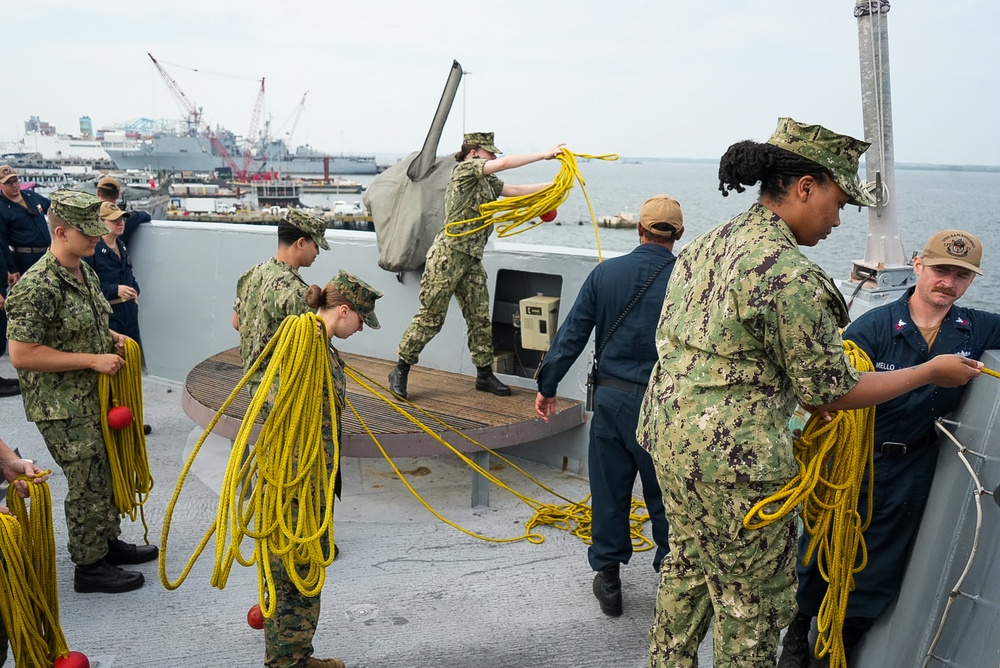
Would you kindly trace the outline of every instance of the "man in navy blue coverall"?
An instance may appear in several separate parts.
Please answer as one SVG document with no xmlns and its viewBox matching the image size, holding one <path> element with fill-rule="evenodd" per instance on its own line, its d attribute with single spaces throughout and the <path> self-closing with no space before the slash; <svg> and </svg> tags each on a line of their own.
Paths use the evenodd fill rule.
<svg viewBox="0 0 1000 668">
<path fill-rule="evenodd" d="M 2 307 L 9 287 L 14 285 L 23 273 L 46 252 L 51 240 L 45 215 L 49 207 L 49 200 L 31 190 L 22 190 L 18 172 L 12 166 L 4 165 L 0 167 L 0 284 L 0 339 L 3 343 L 2 354 L 6 347 L 7 316 Z M 20 394 L 19 380 L 0 378 L 0 397 Z"/>
<path fill-rule="evenodd" d="M 651 521 L 655 553 L 653 565 L 656 570 L 667 552 L 668 527 L 657 477 L 649 454 L 638 445 L 635 436 L 640 406 L 656 357 L 654 338 L 669 277 L 674 264 L 673 246 L 684 230 L 680 204 L 663 194 L 647 200 L 640 209 L 638 231 L 640 245 L 628 254 L 602 262 L 587 277 L 572 308 L 557 333 L 539 370 L 535 412 L 545 421 L 555 410 L 557 386 L 595 333 L 598 375 L 591 424 L 588 456 L 592 512 L 592 544 L 588 551 L 589 564 L 597 573 L 592 586 L 604 615 L 622 615 L 620 565 L 628 562 L 633 552 L 629 519 L 634 481 L 638 472 Z M 620 322 L 619 318 L 642 289 L 647 288 Z"/>
<path fill-rule="evenodd" d="M 849 595 L 843 637 L 848 655 L 897 595 L 928 496 L 939 452 L 934 420 L 955 410 L 967 386 L 945 388 L 928 385 L 877 406 L 875 415 L 873 507 L 871 524 L 864 535 L 868 556 L 867 567 L 855 575 L 855 589 Z M 982 248 L 979 238 L 959 230 L 946 230 L 933 235 L 912 265 L 917 276 L 917 284 L 898 300 L 865 313 L 846 329 L 842 338 L 855 342 L 869 357 L 878 372 L 917 366 L 937 355 L 954 353 L 978 360 L 986 350 L 1000 347 L 1000 315 L 954 305 L 981 272 Z M 799 611 L 783 641 L 784 648 L 778 664 L 779 668 L 799 668 L 822 664 L 814 658 L 808 638 L 809 629 L 827 589 L 814 557 L 806 567 L 800 564 L 810 536 L 800 537 L 797 600 Z M 859 496 L 858 513 L 866 517 L 869 481 L 866 477 Z"/>
</svg>

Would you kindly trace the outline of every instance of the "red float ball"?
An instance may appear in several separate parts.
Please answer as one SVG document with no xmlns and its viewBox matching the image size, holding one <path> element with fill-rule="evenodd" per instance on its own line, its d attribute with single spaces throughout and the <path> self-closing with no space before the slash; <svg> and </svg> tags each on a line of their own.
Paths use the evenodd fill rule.
<svg viewBox="0 0 1000 668">
<path fill-rule="evenodd" d="M 255 629 L 263 629 L 264 625 L 264 618 L 259 604 L 254 604 L 249 610 L 247 614 L 247 622 L 249 626 Z"/>
<path fill-rule="evenodd" d="M 547 222 L 551 222 L 556 218 L 558 210 L 554 209 L 542 214 L 540 217 L 542 221 Z"/>
<path fill-rule="evenodd" d="M 90 668 L 90 662 L 87 656 L 80 652 L 74 651 L 70 651 L 66 656 L 62 656 L 57 658 L 54 663 L 54 668 Z"/>
<path fill-rule="evenodd" d="M 117 430 L 124 429 L 133 423 L 133 413 L 127 406 L 119 405 L 111 408 L 108 412 L 107 420 L 110 427 Z"/>
</svg>

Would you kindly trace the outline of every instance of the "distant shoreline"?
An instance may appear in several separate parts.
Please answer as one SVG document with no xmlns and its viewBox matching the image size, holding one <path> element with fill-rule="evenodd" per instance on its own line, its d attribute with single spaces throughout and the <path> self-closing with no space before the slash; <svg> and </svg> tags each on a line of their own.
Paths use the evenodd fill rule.
<svg viewBox="0 0 1000 668">
<path fill-rule="evenodd" d="M 896 168 L 900 170 L 933 171 L 987 172 L 1000 172 L 1000 165 L 956 165 L 921 163 L 903 163 L 896 163 Z M 716 164 L 718 159 L 663 158 L 620 156 L 622 160 L 632 162 L 688 163 L 697 164 Z"/>
</svg>

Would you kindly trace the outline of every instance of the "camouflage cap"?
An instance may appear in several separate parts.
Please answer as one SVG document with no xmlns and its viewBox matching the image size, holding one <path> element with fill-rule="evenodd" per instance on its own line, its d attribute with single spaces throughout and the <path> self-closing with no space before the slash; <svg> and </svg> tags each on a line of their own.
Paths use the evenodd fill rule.
<svg viewBox="0 0 1000 668">
<path fill-rule="evenodd" d="M 10 179 L 18 176 L 18 172 L 12 167 L 8 165 L 0 166 L 0 184 L 6 183 Z"/>
<path fill-rule="evenodd" d="M 830 170 L 836 182 L 850 198 L 849 203 L 860 206 L 871 206 L 875 204 L 874 196 L 862 188 L 858 175 L 860 157 L 869 148 L 870 144 L 852 137 L 833 132 L 820 125 L 801 124 L 790 118 L 783 117 L 778 120 L 777 128 L 767 143 L 781 148 L 813 161 Z"/>
<path fill-rule="evenodd" d="M 494 132 L 474 132 L 472 133 L 466 133 L 463 137 L 463 144 L 475 146 L 495 154 L 500 154 L 502 153 L 494 143 Z"/>
<path fill-rule="evenodd" d="M 99 217 L 99 209 L 102 203 L 101 199 L 88 193 L 65 189 L 61 189 L 51 193 L 49 197 L 51 202 L 49 213 L 54 215 L 75 229 L 89 236 L 99 236 L 107 234 L 108 230 Z"/>
<path fill-rule="evenodd" d="M 284 221 L 299 229 L 309 234 L 313 240 L 321 249 L 326 250 L 330 249 L 325 237 L 325 233 L 327 228 L 327 222 L 321 218 L 307 213 L 298 209 L 290 208 L 285 216 Z"/>
<path fill-rule="evenodd" d="M 983 249 L 981 241 L 975 236 L 955 228 L 938 232 L 929 238 L 920 256 L 922 263 L 929 266 L 942 265 L 950 265 L 968 269 L 979 275 L 984 275 L 980 268 Z"/>
<path fill-rule="evenodd" d="M 383 292 L 377 290 L 363 280 L 348 272 L 341 270 L 331 282 L 344 297 L 349 300 L 365 325 L 373 329 L 380 329 L 380 324 L 374 311 L 375 301 L 383 296 Z"/>
<path fill-rule="evenodd" d="M 117 191 L 121 190 L 120 182 L 115 178 L 108 175 L 104 175 L 98 181 L 96 187 L 99 189 L 105 189 Z"/>
<path fill-rule="evenodd" d="M 124 217 L 130 217 L 131 213 L 120 209 L 114 202 L 103 201 L 100 206 L 99 213 L 99 217 L 104 220 L 117 221 Z"/>
</svg>

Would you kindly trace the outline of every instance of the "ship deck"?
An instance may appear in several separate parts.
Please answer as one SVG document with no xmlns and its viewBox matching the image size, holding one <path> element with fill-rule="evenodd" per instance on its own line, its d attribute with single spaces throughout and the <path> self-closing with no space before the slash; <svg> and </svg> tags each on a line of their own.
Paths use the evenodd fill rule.
<svg viewBox="0 0 1000 668">
<path fill-rule="evenodd" d="M 464 535 L 432 515 L 407 489 L 385 458 L 344 456 L 342 463 L 344 490 L 336 512 L 336 541 L 342 553 L 327 572 L 321 617 L 315 640 L 316 656 L 340 656 L 350 668 L 450 668 L 599 667 L 644 665 L 658 579 L 651 567 L 652 552 L 638 552 L 622 571 L 625 613 L 617 619 L 602 615 L 593 596 L 585 544 L 565 531 L 543 526 L 544 543 L 493 543 Z M 246 611 L 258 598 L 255 569 L 235 567 L 224 590 L 210 587 L 214 556 L 211 544 L 180 587 L 170 592 L 159 581 L 156 562 L 133 567 L 147 575 L 143 589 L 119 595 L 74 593 L 72 586 L 73 567 L 67 556 L 64 514 L 65 478 L 51 459 L 35 426 L 25 421 L 20 397 L 0 398 L 1 438 L 43 467 L 54 469 L 49 485 L 52 492 L 61 625 L 71 649 L 87 654 L 93 668 L 209 668 L 262 665 L 264 635 L 246 625 Z M 402 476 L 443 516 L 482 537 L 508 538 L 521 536 L 534 511 L 519 499 L 494 487 L 490 507 L 469 507 L 469 468 L 454 454 L 392 457 Z M 194 425 L 182 409 L 183 383 L 144 378 L 144 419 L 154 428 L 147 441 L 150 470 L 157 483 L 144 509 L 151 543 L 159 543 L 165 515 L 179 475 L 204 428 Z M 230 447 L 225 437 L 208 438 L 195 460 L 173 511 L 166 561 L 168 578 L 176 579 L 214 519 Z M 517 458 L 511 460 L 549 488 L 570 499 L 583 500 L 590 491 L 585 477 Z M 517 491 L 547 503 L 564 503 L 495 458 L 489 469 Z M 425 382 L 433 384 L 436 374 L 419 372 L 413 376 L 413 398 L 419 402 Z M 124 520 L 123 539 L 142 542 L 143 525 Z M 456 392 L 483 402 L 488 395 L 468 391 L 466 376 Z M 711 638 L 703 644 L 701 666 L 710 666 Z M 8 358 L 0 358 L 0 377 L 13 377 Z M 528 403 L 523 390 L 513 400 Z"/>
</svg>

